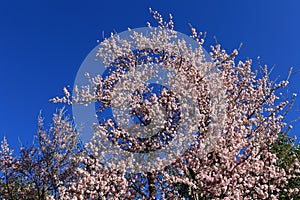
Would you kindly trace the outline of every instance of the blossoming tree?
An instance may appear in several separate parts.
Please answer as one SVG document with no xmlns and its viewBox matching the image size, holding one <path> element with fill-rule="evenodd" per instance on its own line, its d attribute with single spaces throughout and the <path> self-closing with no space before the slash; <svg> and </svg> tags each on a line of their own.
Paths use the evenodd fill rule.
<svg viewBox="0 0 300 200">
<path fill-rule="evenodd" d="M 279 136 L 288 127 L 284 120 L 286 107 L 290 103 L 278 96 L 277 91 L 289 85 L 287 80 L 277 83 L 271 81 L 266 67 L 261 69 L 263 74 L 259 75 L 251 70 L 252 60 L 236 62 L 237 50 L 229 54 L 218 44 L 211 48 L 209 59 L 202 47 L 203 42 L 202 33 L 198 33 L 191 27 L 193 43 L 175 31 L 172 16 L 168 22 L 164 21 L 159 13 L 151 10 L 158 27 L 152 27 L 149 23 L 145 33 L 129 29 L 129 37 L 113 34 L 101 43 L 96 55 L 105 66 L 105 71 L 97 76 L 86 75 L 90 84 L 74 88 L 73 96 L 64 88 L 65 97 L 52 98 L 52 102 L 61 102 L 79 105 L 87 105 L 97 103 L 97 123 L 93 124 L 93 134 L 84 147 L 79 147 L 76 132 L 71 123 L 56 116 L 52 129 L 53 137 L 49 138 L 42 130 L 38 132 L 40 146 L 31 153 L 23 150 L 20 158 L 15 161 L 16 169 L 6 163 L 1 169 L 1 173 L 7 176 L 10 170 L 25 178 L 25 185 L 36 191 L 35 198 L 42 199 L 203 199 L 275 199 L 290 195 L 296 197 L 299 192 L 299 181 L 300 170 L 298 149 L 292 146 L 288 156 L 283 156 Z M 1 153 L 7 155 L 1 158 L 2 163 L 14 162 L 4 140 Z M 11 194 L 7 185 L 2 193 Z M 113 110 L 111 115 L 102 113 L 109 109 Z M 3 183 L 9 184 L 10 180 L 4 178 Z M 288 158 L 289 162 L 284 165 L 283 160 Z"/>
</svg>

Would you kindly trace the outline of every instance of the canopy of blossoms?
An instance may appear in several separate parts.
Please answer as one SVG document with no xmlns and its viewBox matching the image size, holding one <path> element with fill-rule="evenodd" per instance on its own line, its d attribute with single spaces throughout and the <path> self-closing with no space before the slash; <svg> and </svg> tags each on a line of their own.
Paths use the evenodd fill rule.
<svg viewBox="0 0 300 200">
<path fill-rule="evenodd" d="M 203 48 L 203 34 L 191 28 L 192 36 L 188 37 L 175 30 L 171 14 L 169 22 L 164 21 L 159 13 L 151 10 L 158 27 L 153 27 L 148 23 L 148 27 L 130 30 L 119 34 L 111 34 L 110 38 L 106 39 L 87 57 L 77 75 L 72 94 L 64 87 L 65 97 L 55 97 L 51 101 L 56 103 L 61 102 L 71 104 L 76 128 L 62 117 L 62 113 L 56 116 L 51 134 L 56 136 L 48 138 L 45 131 L 39 132 L 42 151 L 24 151 L 23 158 L 27 158 L 27 162 L 18 161 L 14 163 L 6 142 L 2 144 L 1 173 L 16 173 L 18 166 L 30 166 L 30 156 L 38 155 L 38 157 L 49 156 L 49 161 L 45 161 L 45 166 L 55 166 L 67 158 L 69 165 L 57 166 L 56 171 L 63 175 L 43 179 L 46 183 L 51 180 L 51 186 L 42 188 L 47 199 L 197 199 L 205 198 L 212 199 L 278 199 L 289 181 L 299 178 L 300 172 L 299 160 L 295 155 L 291 155 L 292 163 L 285 167 L 279 164 L 279 158 L 272 150 L 272 145 L 288 125 L 284 122 L 286 106 L 290 103 L 277 95 L 277 91 L 288 86 L 288 80 L 277 83 L 271 81 L 266 67 L 262 68 L 262 73 L 252 72 L 252 60 L 236 62 L 237 50 L 229 54 L 218 45 L 212 46 L 209 55 Z M 65 149 L 51 158 L 46 148 L 53 148 L 50 144 L 57 140 L 61 141 L 52 149 Z M 84 145 L 76 151 L 75 129 Z M 30 174 L 23 173 L 23 177 L 34 187 L 41 187 L 36 181 L 29 182 Z M 297 195 L 300 186 L 295 186 L 286 191 L 289 195 Z M 38 166 L 34 172 L 40 177 L 46 177 L 47 172 L 40 173 Z M 68 133 L 73 136 L 67 138 Z"/>
</svg>

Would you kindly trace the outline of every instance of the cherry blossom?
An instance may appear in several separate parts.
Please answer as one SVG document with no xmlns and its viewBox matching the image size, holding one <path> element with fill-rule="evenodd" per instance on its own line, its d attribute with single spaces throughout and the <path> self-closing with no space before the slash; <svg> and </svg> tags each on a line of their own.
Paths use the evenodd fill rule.
<svg viewBox="0 0 300 200">
<path fill-rule="evenodd" d="M 80 106 L 99 105 L 96 115 L 97 123 L 93 123 L 93 134 L 88 142 L 80 145 L 80 128 L 61 111 L 53 115 L 53 123 L 48 132 L 44 127 L 43 120 L 40 116 L 38 122 L 37 146 L 28 148 L 22 147 L 20 158 L 14 158 L 6 140 L 3 140 L 0 153 L 1 198 L 10 199 L 28 197 L 34 199 L 62 199 L 66 200 L 89 199 L 279 199 L 283 193 L 290 197 L 299 195 L 299 186 L 292 184 L 300 178 L 299 154 L 290 151 L 288 163 L 281 163 L 284 159 L 274 151 L 280 140 L 283 133 L 291 128 L 285 121 L 286 113 L 294 101 L 296 94 L 292 96 L 290 102 L 279 93 L 288 86 L 288 79 L 278 82 L 270 81 L 268 67 L 261 67 L 261 73 L 253 71 L 253 60 L 237 61 L 238 49 L 229 54 L 218 44 L 212 47 L 208 58 L 202 46 L 205 34 L 199 33 L 191 26 L 191 42 L 174 29 L 173 16 L 169 15 L 169 21 L 165 21 L 158 12 L 150 9 L 159 27 L 154 27 L 147 22 L 147 33 L 129 28 L 129 37 L 115 33 L 100 43 L 95 57 L 100 59 L 106 71 L 93 77 L 88 70 L 85 75 L 88 85 L 75 85 L 72 93 L 63 87 L 64 96 L 51 99 L 53 103 L 65 103 Z M 112 109 L 112 115 L 106 118 L 100 114 L 107 109 Z M 159 151 L 164 153 L 162 157 L 157 156 Z M 292 187 L 287 188 L 290 183 Z"/>
</svg>

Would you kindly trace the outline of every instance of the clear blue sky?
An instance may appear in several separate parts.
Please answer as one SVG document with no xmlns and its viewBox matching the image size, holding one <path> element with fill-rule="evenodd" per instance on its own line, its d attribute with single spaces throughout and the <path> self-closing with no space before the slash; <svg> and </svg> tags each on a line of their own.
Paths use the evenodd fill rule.
<svg viewBox="0 0 300 200">
<path fill-rule="evenodd" d="M 57 95 L 62 95 L 62 88 L 67 85 L 72 85 L 77 71 L 86 55 L 97 45 L 97 39 L 102 39 L 102 31 L 107 37 L 111 31 L 121 32 L 128 28 L 144 27 L 147 21 L 153 21 L 148 11 L 149 7 L 156 9 L 167 17 L 167 13 L 172 13 L 175 21 L 175 29 L 184 33 L 189 34 L 188 22 L 192 24 L 200 30 L 207 32 L 206 49 L 214 43 L 213 36 L 217 36 L 219 42 L 229 51 L 239 47 L 240 42 L 245 43 L 240 53 L 240 58 L 248 57 L 254 59 L 260 56 L 263 64 L 276 67 L 272 75 L 273 79 L 279 75 L 284 79 L 290 67 L 294 66 L 296 70 L 300 70 L 300 25 L 300 1 L 296 0 L 281 1 L 277 0 L 220 1 L 212 0 L 119 0 L 111 1 L 91 0 L 87 1 L 61 0 L 40 0 L 32 1 L 0 0 L 0 7 L 0 139 L 5 134 L 14 149 L 18 149 L 18 137 L 22 140 L 23 144 L 31 145 L 33 136 L 36 132 L 38 112 L 42 109 L 48 124 L 54 109 L 63 106 L 49 103 L 49 99 Z M 300 73 L 291 78 L 290 91 L 298 92 L 300 97 Z M 300 138 L 300 126 L 298 122 L 294 127 L 292 135 L 297 134 Z M 290 119 L 298 117 L 300 113 L 290 113 Z M 294 108 L 300 110 L 300 98 Z"/>
</svg>

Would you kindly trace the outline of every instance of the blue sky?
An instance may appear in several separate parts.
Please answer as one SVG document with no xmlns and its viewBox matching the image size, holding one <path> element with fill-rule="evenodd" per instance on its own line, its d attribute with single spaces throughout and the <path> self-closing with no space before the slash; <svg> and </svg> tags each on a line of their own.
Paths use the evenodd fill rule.
<svg viewBox="0 0 300 200">
<path fill-rule="evenodd" d="M 266 64 L 271 67 L 275 64 L 275 69 L 272 74 L 273 79 L 280 75 L 283 80 L 286 76 L 290 67 L 294 66 L 294 70 L 300 70 L 300 41 L 299 37 L 300 33 L 300 2 L 296 0 L 283 1 L 275 0 L 230 1 L 172 0 L 119 0 L 111 1 L 91 0 L 87 1 L 55 0 L 18 1 L 14 0 L 1 0 L 0 6 L 0 138 L 6 135 L 12 147 L 18 149 L 18 138 L 26 145 L 30 145 L 37 128 L 37 117 L 41 109 L 48 125 L 54 111 L 63 105 L 53 105 L 48 100 L 57 95 L 62 95 L 62 87 L 73 84 L 77 71 L 85 57 L 97 44 L 97 39 L 102 39 L 102 32 L 107 38 L 111 31 L 121 32 L 129 28 L 136 28 L 145 26 L 147 21 L 153 22 L 152 18 L 148 11 L 149 7 L 157 10 L 167 17 L 168 12 L 173 14 L 175 23 L 175 29 L 189 35 L 189 22 L 200 30 L 207 32 L 206 49 L 214 43 L 213 35 L 217 37 L 219 42 L 229 51 L 239 47 L 240 42 L 244 44 L 240 52 L 239 58 L 244 59 L 248 57 L 254 60 L 260 55 L 262 64 Z M 300 73 L 291 78 L 290 92 L 297 92 L 300 96 Z M 300 136 L 300 123 L 296 123 L 291 134 Z M 300 112 L 291 112 L 289 120 L 300 116 Z M 294 109 L 300 110 L 299 97 Z"/>
</svg>

